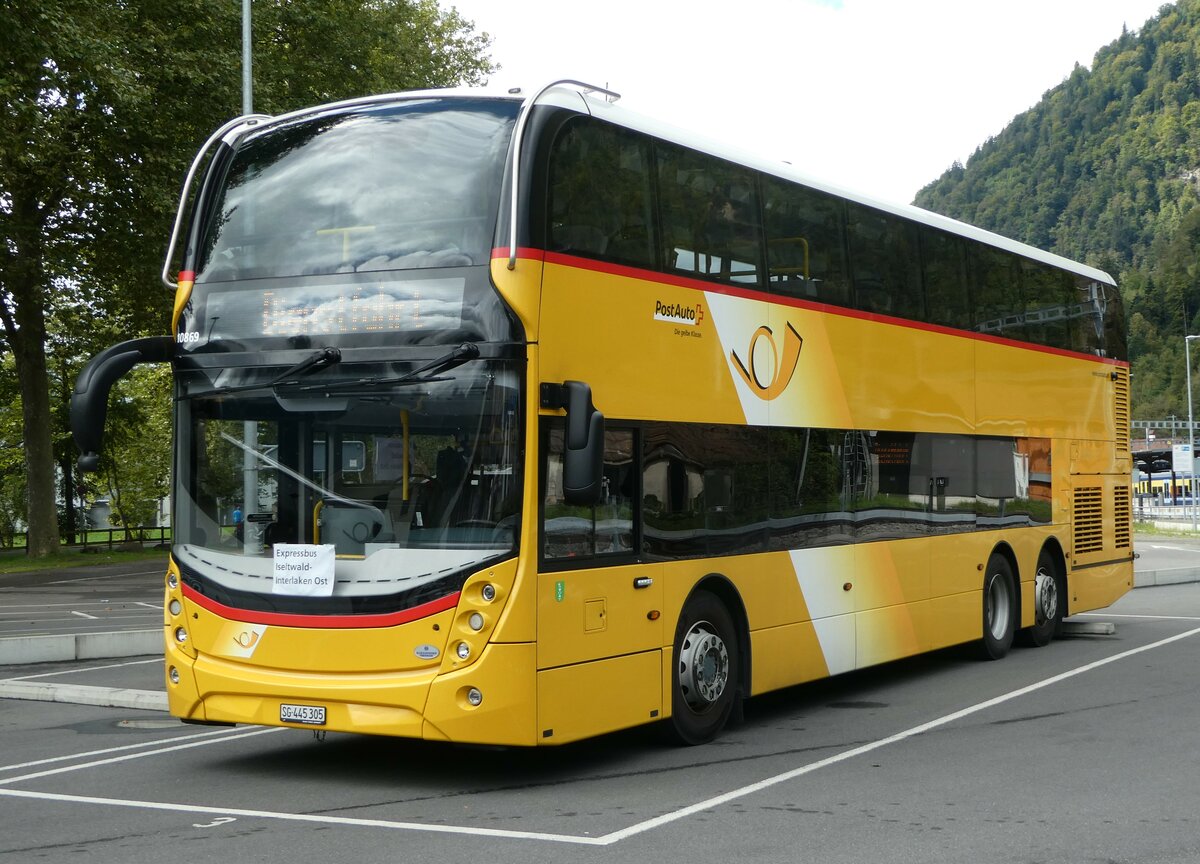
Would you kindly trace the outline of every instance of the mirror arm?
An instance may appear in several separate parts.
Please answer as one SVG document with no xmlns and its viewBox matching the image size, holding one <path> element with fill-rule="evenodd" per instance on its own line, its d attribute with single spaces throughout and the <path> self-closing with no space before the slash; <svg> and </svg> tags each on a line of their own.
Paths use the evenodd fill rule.
<svg viewBox="0 0 1200 864">
<path fill-rule="evenodd" d="M 110 392 L 114 384 L 136 364 L 148 362 L 169 362 L 174 356 L 175 339 L 170 336 L 136 338 L 110 347 L 92 358 L 84 367 L 77 378 L 70 402 L 70 413 L 72 436 L 81 454 L 78 460 L 79 469 L 84 472 L 94 472 L 98 467 Z"/>
</svg>

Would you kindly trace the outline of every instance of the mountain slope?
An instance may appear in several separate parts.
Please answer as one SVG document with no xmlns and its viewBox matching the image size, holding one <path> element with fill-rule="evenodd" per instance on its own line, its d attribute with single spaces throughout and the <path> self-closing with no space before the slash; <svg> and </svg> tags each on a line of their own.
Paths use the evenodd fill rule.
<svg viewBox="0 0 1200 864">
<path fill-rule="evenodd" d="M 1200 95 L 1200 0 L 1180 0 L 1163 8 L 1137 32 L 1126 31 L 1097 53 L 1090 70 L 1077 65 L 1067 80 L 1047 92 L 1036 106 L 1015 118 L 1001 133 L 982 144 L 964 166 L 956 164 L 917 194 L 915 204 L 1111 271 L 1120 277 L 1129 308 L 1134 369 L 1134 418 L 1149 419 L 1186 411 L 1182 336 L 1200 331 L 1200 277 L 1196 264 L 1200 235 Z"/>
</svg>

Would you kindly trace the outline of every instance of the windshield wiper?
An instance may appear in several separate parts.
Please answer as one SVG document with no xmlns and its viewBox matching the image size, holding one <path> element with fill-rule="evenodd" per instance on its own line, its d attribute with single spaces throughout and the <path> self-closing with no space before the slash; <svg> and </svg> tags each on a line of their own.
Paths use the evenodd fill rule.
<svg viewBox="0 0 1200 864">
<path fill-rule="evenodd" d="M 273 386 L 283 383 L 291 378 L 300 376 L 314 370 L 338 363 L 341 359 L 341 353 L 339 349 L 330 345 L 319 350 L 314 354 L 285 371 L 264 386 Z"/>
<path fill-rule="evenodd" d="M 480 356 L 480 348 L 474 343 L 466 342 L 451 351 L 403 375 L 391 377 L 375 376 L 328 384 L 307 385 L 297 388 L 302 391 L 332 388 L 335 392 L 339 392 L 344 388 L 359 388 L 379 386 L 391 386 L 414 383 L 426 383 L 453 379 L 438 376 L 445 372 L 476 359 Z"/>
<path fill-rule="evenodd" d="M 190 396 L 206 396 L 221 395 L 270 388 L 286 384 L 299 384 L 299 378 L 321 368 L 337 364 L 341 361 L 341 352 L 337 347 L 326 346 L 268 381 L 259 383 L 231 386 L 217 387 L 202 393 L 188 394 Z"/>
</svg>

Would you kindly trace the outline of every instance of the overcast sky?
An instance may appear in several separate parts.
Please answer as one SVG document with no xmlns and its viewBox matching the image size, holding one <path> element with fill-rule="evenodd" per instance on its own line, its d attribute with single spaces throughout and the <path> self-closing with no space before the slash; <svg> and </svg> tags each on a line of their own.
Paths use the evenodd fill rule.
<svg viewBox="0 0 1200 864">
<path fill-rule="evenodd" d="M 1090 66 L 1096 50 L 1119 37 L 1123 26 L 1136 31 L 1163 6 L 1163 0 L 714 0 L 441 0 L 493 37 L 492 58 L 503 67 L 489 83 L 535 89 L 557 78 L 574 78 L 620 91 L 623 105 L 764 156 L 788 161 L 804 173 L 884 199 L 905 202 L 957 160 L 965 163 L 975 148 L 1070 75 L 1075 63 Z"/>
</svg>

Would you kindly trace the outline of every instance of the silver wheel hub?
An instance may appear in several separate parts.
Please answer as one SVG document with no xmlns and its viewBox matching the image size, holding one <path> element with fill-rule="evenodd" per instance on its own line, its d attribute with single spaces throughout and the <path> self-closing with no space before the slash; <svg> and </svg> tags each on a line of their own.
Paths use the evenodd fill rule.
<svg viewBox="0 0 1200 864">
<path fill-rule="evenodd" d="M 702 621 L 694 624 L 682 642 L 679 660 L 679 680 L 681 690 L 689 706 L 698 711 L 706 710 L 720 699 L 726 688 L 729 678 L 729 657 L 727 648 L 723 640 L 713 632 L 715 628 L 708 622 Z"/>
<path fill-rule="evenodd" d="M 1059 605 L 1058 589 L 1057 582 L 1050 573 L 1039 567 L 1035 579 L 1035 608 L 1038 625 L 1053 620 L 1057 617 Z"/>
</svg>

